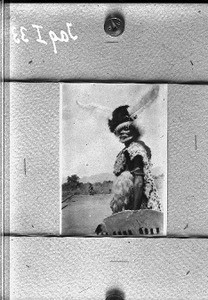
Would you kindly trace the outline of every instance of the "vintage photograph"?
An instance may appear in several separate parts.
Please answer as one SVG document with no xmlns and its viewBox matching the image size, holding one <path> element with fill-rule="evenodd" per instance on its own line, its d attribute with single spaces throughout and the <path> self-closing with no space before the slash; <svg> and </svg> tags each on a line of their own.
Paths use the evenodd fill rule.
<svg viewBox="0 0 208 300">
<path fill-rule="evenodd" d="M 60 84 L 61 102 L 60 135 L 61 133 L 60 152 L 61 228 L 61 234 L 68 236 L 148 236 L 166 235 L 167 221 L 167 84 L 117 84 L 79 83 L 75 84 L 69 83 Z"/>
</svg>

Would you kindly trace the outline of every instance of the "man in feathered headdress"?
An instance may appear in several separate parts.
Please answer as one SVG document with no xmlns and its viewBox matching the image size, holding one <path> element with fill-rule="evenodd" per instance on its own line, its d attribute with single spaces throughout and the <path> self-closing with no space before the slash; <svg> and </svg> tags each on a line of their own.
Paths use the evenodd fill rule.
<svg viewBox="0 0 208 300">
<path fill-rule="evenodd" d="M 124 210 L 128 210 L 151 209 L 161 211 L 161 205 L 153 178 L 151 172 L 151 150 L 144 142 L 140 140 L 142 133 L 136 121 L 137 116 L 141 114 L 144 110 L 152 105 L 156 100 L 159 94 L 159 85 L 153 85 L 148 91 L 141 95 L 134 104 L 130 106 L 126 105 L 118 107 L 111 113 L 110 108 L 96 105 L 92 103 L 87 105 L 82 104 L 77 101 L 77 104 L 83 108 L 92 112 L 95 112 L 107 117 L 109 127 L 111 132 L 114 133 L 125 146 L 123 150 L 118 154 L 114 166 L 114 173 L 117 177 L 113 186 L 113 191 L 114 195 L 110 205 L 113 212 L 114 213 Z"/>
<path fill-rule="evenodd" d="M 141 132 L 135 120 L 136 117 L 129 113 L 129 105 L 121 106 L 115 109 L 112 114 L 112 118 L 107 121 L 111 132 L 114 133 L 125 146 L 123 150 L 118 154 L 114 166 L 114 173 L 117 177 L 113 186 L 113 191 L 114 195 L 110 205 L 113 212 L 114 213 L 124 210 L 128 210 L 151 209 L 161 211 L 161 206 L 153 178 L 151 172 L 151 150 L 144 142 L 140 140 Z"/>
</svg>

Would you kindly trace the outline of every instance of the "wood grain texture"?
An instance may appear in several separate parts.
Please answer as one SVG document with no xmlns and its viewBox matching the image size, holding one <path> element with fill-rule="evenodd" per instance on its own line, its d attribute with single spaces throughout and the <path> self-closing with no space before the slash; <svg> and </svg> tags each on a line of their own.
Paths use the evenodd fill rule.
<svg viewBox="0 0 208 300">
<path fill-rule="evenodd" d="M 59 195 L 60 188 L 59 181 L 59 107 L 60 103 L 59 84 L 39 84 L 29 83 L 25 84 L 13 83 L 10 86 L 10 221 L 10 232 L 13 234 L 59 234 L 60 214 L 61 205 Z"/>
<path fill-rule="evenodd" d="M 60 198 L 59 193 L 59 166 L 60 162 L 59 151 L 60 126 L 59 119 L 59 84 L 47 83 L 10 83 L 10 90 L 10 171 L 10 183 L 11 187 L 10 204 L 11 232 L 23 234 L 59 234 L 59 227 Z M 207 177 L 208 169 L 207 159 L 208 135 L 207 127 L 208 119 L 208 104 L 207 99 L 208 89 L 207 85 L 169 85 L 168 90 L 168 235 L 208 235 L 208 210 L 207 191 L 208 181 Z M 197 150 L 196 147 L 196 136 L 197 138 Z"/>
<path fill-rule="evenodd" d="M 207 100 L 208 86 L 192 85 L 173 85 L 169 86 L 168 104 L 168 233 L 176 235 L 208 235 L 208 209 L 207 194 L 208 180 L 207 176 L 208 170 L 207 163 L 208 133 L 207 129 L 208 117 L 208 104 Z"/>
<path fill-rule="evenodd" d="M 206 81 L 208 77 L 208 67 L 207 63 L 208 57 L 208 21 L 208 6 L 201 4 L 79 4 L 29 4 L 17 4 L 11 4 L 7 11 L 8 25 L 11 29 L 15 27 L 15 33 L 19 34 L 20 26 L 24 26 L 23 32 L 29 40 L 28 44 L 22 41 L 18 44 L 14 42 L 12 34 L 10 38 L 10 72 L 7 76 L 12 80 L 51 80 L 55 81 L 80 80 L 89 80 L 150 81 L 167 81 L 171 82 L 186 81 Z M 108 12 L 117 11 L 123 14 L 125 21 L 125 30 L 123 34 L 115 38 L 107 35 L 104 30 L 104 22 Z M 57 55 L 53 51 L 53 45 L 49 37 L 49 30 L 54 31 L 60 38 L 60 30 L 66 30 L 66 22 L 73 24 L 72 32 L 78 36 L 77 40 L 66 43 L 57 42 Z M 33 24 L 42 26 L 41 35 L 48 45 L 36 42 L 38 36 Z"/>
<path fill-rule="evenodd" d="M 125 300 L 130 300 L 169 299 L 174 300 L 178 299 L 197 300 L 207 299 L 208 273 L 208 259 L 207 255 L 208 241 L 204 239 L 147 239 L 143 238 L 131 239 L 104 238 L 97 239 L 75 238 L 49 238 L 29 237 L 16 238 L 12 237 L 10 243 L 11 249 L 10 274 L 11 286 L 10 291 L 11 299 L 38 299 L 103 300 L 107 291 L 115 286 L 125 293 Z"/>
<path fill-rule="evenodd" d="M 16 4 L 7 5 L 6 22 L 7 26 L 6 35 L 6 80 L 31 81 L 136 81 L 195 82 L 208 80 L 208 6 L 201 4 L 42 4 Z M 176 299 L 202 300 L 208 298 L 207 249 L 207 239 L 93 239 L 71 238 L 21 237 L 10 237 L 10 254 L 7 240 L 7 270 L 10 274 L 10 285 L 7 290 L 10 299 L 66 299 L 75 300 L 88 299 L 103 300 L 106 292 L 112 287 L 121 288 L 125 294 L 125 300 Z M 6 221 L 8 232 L 16 234 L 43 235 L 41 234 L 59 234 L 59 149 L 58 145 L 59 133 L 59 84 L 23 83 L 11 83 L 7 96 L 7 102 L 6 137 L 11 131 L 10 146 L 8 139 L 6 146 L 11 158 L 10 163 L 7 156 L 7 190 L 11 186 L 10 205 L 8 195 Z M 199 85 L 170 85 L 168 95 L 168 234 L 181 236 L 204 235 L 208 234 L 207 167 L 207 146 L 208 87 Z M 103 29 L 104 21 L 107 14 L 115 10 L 121 12 L 125 16 L 126 25 L 124 34 L 114 39 L 106 35 Z M 61 30 L 66 30 L 66 22 L 71 22 L 78 39 L 67 43 L 57 43 L 57 55 L 53 50 L 53 45 L 48 36 L 50 29 L 59 34 Z M 18 31 L 22 25 L 26 30 L 29 42 L 16 44 L 8 31 L 14 26 Z M 42 37 L 47 41 L 47 45 L 36 42 L 37 34 L 32 24 L 43 26 Z"/>
</svg>

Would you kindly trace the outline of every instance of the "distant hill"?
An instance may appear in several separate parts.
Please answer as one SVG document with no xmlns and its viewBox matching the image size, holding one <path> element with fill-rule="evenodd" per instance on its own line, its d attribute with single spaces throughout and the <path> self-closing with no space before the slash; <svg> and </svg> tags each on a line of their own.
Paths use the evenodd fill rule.
<svg viewBox="0 0 208 300">
<path fill-rule="evenodd" d="M 79 181 L 83 183 L 91 182 L 92 183 L 101 182 L 101 183 L 105 181 L 114 181 L 115 177 L 113 173 L 99 173 L 101 174 L 96 174 L 89 176 L 85 176 L 81 178 L 80 179 Z M 152 170 L 152 174 L 155 176 L 159 176 L 163 174 L 163 172 L 161 168 L 159 167 L 153 167 Z M 67 180 L 66 178 L 62 178 L 62 183 L 66 182 Z"/>
<path fill-rule="evenodd" d="M 92 183 L 101 182 L 101 183 L 105 181 L 114 181 L 115 177 L 113 173 L 112 174 L 110 173 L 99 173 L 101 174 L 97 174 L 89 176 L 85 176 L 81 178 L 80 177 L 80 182 L 86 183 L 88 182 Z"/>
<path fill-rule="evenodd" d="M 83 195 L 106 194 L 110 194 L 112 191 L 113 182 L 115 178 L 114 174 L 108 173 L 99 173 L 101 174 L 97 174 L 80 178 L 75 175 L 69 176 L 66 181 L 62 184 L 62 197 L 64 202 L 67 197 L 71 197 L 71 195 L 79 195 L 79 194 Z M 161 170 L 161 169 L 157 167 L 152 169 L 152 172 L 155 183 L 158 190 L 162 188 L 163 186 L 164 179 L 164 175 Z"/>
<path fill-rule="evenodd" d="M 115 177 L 113 173 L 99 173 L 101 174 L 96 174 L 89 176 L 85 176 L 81 178 L 80 177 L 80 182 L 86 183 L 89 182 L 94 183 L 99 182 L 110 181 L 114 181 Z M 161 168 L 159 167 L 153 167 L 152 172 L 153 175 L 155 176 L 159 176 L 163 173 Z"/>
</svg>

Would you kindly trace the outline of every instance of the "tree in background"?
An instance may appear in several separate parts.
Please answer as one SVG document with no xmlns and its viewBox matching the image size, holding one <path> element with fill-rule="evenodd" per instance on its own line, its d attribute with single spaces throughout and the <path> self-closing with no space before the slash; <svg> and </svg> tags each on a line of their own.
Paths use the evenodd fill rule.
<svg viewBox="0 0 208 300">
<path fill-rule="evenodd" d="M 78 188 L 80 185 L 79 179 L 81 179 L 75 174 L 71 176 L 68 176 L 67 179 L 67 186 L 68 188 L 73 190 Z"/>
<path fill-rule="evenodd" d="M 77 194 L 86 195 L 104 194 L 108 194 L 111 193 L 112 186 L 113 182 L 111 181 L 104 181 L 103 183 L 99 182 L 91 183 L 90 182 L 84 183 L 79 181 L 80 179 L 75 173 L 74 175 L 68 176 L 65 183 L 62 184 L 62 195 L 65 197 L 70 194 L 79 195 Z"/>
<path fill-rule="evenodd" d="M 95 193 L 93 186 L 90 182 L 89 185 L 89 193 L 90 195 L 94 195 Z"/>
</svg>

